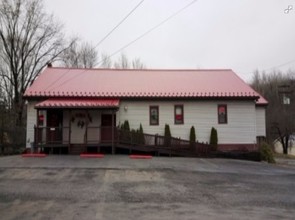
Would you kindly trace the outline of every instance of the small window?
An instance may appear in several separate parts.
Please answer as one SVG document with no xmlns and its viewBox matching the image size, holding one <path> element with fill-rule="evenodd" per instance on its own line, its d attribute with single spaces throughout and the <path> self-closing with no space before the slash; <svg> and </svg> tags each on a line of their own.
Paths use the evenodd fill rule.
<svg viewBox="0 0 295 220">
<path fill-rule="evenodd" d="M 157 106 L 150 106 L 150 125 L 159 125 L 159 107 Z"/>
<path fill-rule="evenodd" d="M 184 116 L 183 109 L 183 105 L 175 105 L 175 124 L 183 124 L 184 122 Z"/>
<path fill-rule="evenodd" d="M 227 105 L 218 105 L 218 123 L 221 124 L 227 124 Z"/>
<path fill-rule="evenodd" d="M 38 116 L 37 125 L 40 126 L 44 126 L 45 116 L 45 111 L 43 110 L 39 110 L 38 112 Z"/>
<path fill-rule="evenodd" d="M 283 104 L 286 105 L 290 105 L 290 96 L 289 95 L 284 93 L 283 96 Z"/>
</svg>

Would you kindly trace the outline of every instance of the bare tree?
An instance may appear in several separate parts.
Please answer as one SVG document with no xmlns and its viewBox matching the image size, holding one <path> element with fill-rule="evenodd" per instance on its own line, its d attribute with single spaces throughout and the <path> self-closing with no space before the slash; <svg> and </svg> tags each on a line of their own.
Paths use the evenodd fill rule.
<svg viewBox="0 0 295 220">
<path fill-rule="evenodd" d="M 115 61 L 113 62 L 111 58 L 111 56 L 106 53 L 102 53 L 101 56 L 100 60 L 98 63 L 99 67 L 103 68 L 107 68 L 124 69 L 131 69 L 129 68 L 136 69 L 145 69 L 146 67 L 144 63 L 142 62 L 140 58 L 138 58 L 134 59 L 130 62 L 126 55 L 123 53 L 120 54 L 119 58 Z"/>
<path fill-rule="evenodd" d="M 59 58 L 61 62 L 61 66 L 69 67 L 73 67 L 78 68 L 80 64 L 80 60 L 77 42 L 76 40 L 70 47 L 65 50 L 60 54 Z"/>
<path fill-rule="evenodd" d="M 80 55 L 81 59 L 82 67 L 87 68 L 93 68 L 95 65 L 97 61 L 97 53 L 95 49 L 90 43 L 84 42 L 81 46 L 80 51 Z"/>
<path fill-rule="evenodd" d="M 269 102 L 266 112 L 266 128 L 268 140 L 272 141 L 276 139 L 282 144 L 284 154 L 288 154 L 289 142 L 295 130 L 295 122 L 293 119 L 295 116 L 295 98 L 294 94 L 295 90 L 295 83 L 293 74 L 291 72 L 288 74 L 283 74 L 280 72 L 273 71 L 272 73 L 259 73 L 257 70 L 254 74 L 252 82 L 252 87 L 257 91 L 261 93 Z"/>
<path fill-rule="evenodd" d="M 15 124 L 22 125 L 24 102 L 22 96 L 26 89 L 30 84 L 38 75 L 48 62 L 54 61 L 67 46 L 62 33 L 62 26 L 54 20 L 53 16 L 45 13 L 43 7 L 43 2 L 39 0 L 2 0 L 0 4 L 0 58 L 2 66 L 0 70 L 1 83 L 1 87 L 6 88 L 7 96 L 11 97 L 11 105 L 15 114 Z"/>
<path fill-rule="evenodd" d="M 146 68 L 144 64 L 141 60 L 140 58 L 135 58 L 132 62 L 132 68 L 135 69 L 145 69 Z"/>
<path fill-rule="evenodd" d="M 126 69 L 130 68 L 130 66 L 129 61 L 127 57 L 123 52 L 118 59 L 114 64 L 114 67 L 117 69 Z"/>
<path fill-rule="evenodd" d="M 112 68 L 112 61 L 110 57 L 107 53 L 103 53 L 102 52 L 101 57 L 100 67 L 105 68 Z"/>
<path fill-rule="evenodd" d="M 130 62 L 126 55 L 123 52 L 118 59 L 118 60 L 114 62 L 114 68 L 119 69 L 127 69 L 131 68 L 136 69 L 145 69 L 146 67 L 144 63 L 139 59 L 141 58 L 136 58 L 134 59 Z"/>
<path fill-rule="evenodd" d="M 95 49 L 90 43 L 84 42 L 79 44 L 79 43 L 80 42 L 76 41 L 70 47 L 61 54 L 60 59 L 62 63 L 62 65 L 67 67 L 84 68 L 92 68 L 94 67 L 97 60 L 97 53 Z"/>
</svg>

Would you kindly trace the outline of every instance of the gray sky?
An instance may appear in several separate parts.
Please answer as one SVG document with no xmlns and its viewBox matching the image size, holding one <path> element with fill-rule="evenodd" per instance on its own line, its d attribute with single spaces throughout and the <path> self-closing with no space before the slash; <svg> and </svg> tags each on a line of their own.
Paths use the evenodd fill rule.
<svg viewBox="0 0 295 220">
<path fill-rule="evenodd" d="M 254 69 L 269 70 L 273 67 L 284 71 L 295 68 L 295 0 L 199 0 L 163 25 L 123 50 L 129 59 L 139 58 L 150 68 L 231 68 L 246 81 L 250 80 Z M 68 35 L 76 35 L 87 41 L 91 42 L 95 45 L 134 7 L 141 1 L 139 0 L 45 0 L 45 9 L 53 13 L 64 24 Z M 103 52 L 111 54 L 124 46 L 186 5 L 193 0 L 145 0 L 130 17 L 97 48 L 99 54 Z M 293 5 L 293 9 L 286 14 L 283 10 Z"/>
</svg>

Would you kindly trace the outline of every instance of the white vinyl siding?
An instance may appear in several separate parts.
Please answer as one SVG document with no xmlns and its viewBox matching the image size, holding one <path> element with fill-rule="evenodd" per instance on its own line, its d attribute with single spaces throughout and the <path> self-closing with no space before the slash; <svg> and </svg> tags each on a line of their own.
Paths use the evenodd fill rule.
<svg viewBox="0 0 295 220">
<path fill-rule="evenodd" d="M 26 147 L 28 148 L 32 147 L 30 145 L 31 142 L 34 142 L 34 126 L 36 125 L 37 121 L 37 110 L 33 107 L 38 103 L 36 102 L 28 102 L 27 107 L 27 118 L 26 141 Z"/>
<path fill-rule="evenodd" d="M 256 109 L 256 135 L 259 136 L 266 136 L 266 129 L 265 112 L 265 107 L 263 106 L 257 106 Z"/>
<path fill-rule="evenodd" d="M 189 134 L 191 126 L 195 126 L 196 132 L 197 140 L 201 142 L 209 142 L 211 128 L 214 127 L 217 129 L 219 142 L 221 144 L 251 144 L 256 143 L 256 118 L 255 105 L 253 101 L 128 101 L 122 100 L 120 104 L 120 108 L 117 114 L 117 122 L 122 123 L 126 120 L 128 120 L 131 128 L 135 129 L 139 128 L 140 123 L 142 124 L 144 133 L 164 135 L 164 125 L 169 123 L 172 136 L 185 139 L 189 139 Z M 150 126 L 149 121 L 149 106 L 154 105 L 159 106 L 159 126 Z M 218 104 L 227 104 L 228 124 L 218 124 L 218 119 L 217 108 Z M 174 105 L 183 105 L 184 117 L 184 125 L 174 125 Z"/>
<path fill-rule="evenodd" d="M 131 128 L 138 129 L 141 123 L 143 127 L 144 133 L 151 134 L 156 134 L 163 135 L 165 124 L 169 124 L 172 136 L 182 138 L 188 140 L 191 126 L 195 126 L 197 140 L 200 142 L 209 142 L 211 127 L 217 128 L 219 144 L 251 144 L 256 143 L 256 136 L 265 136 L 265 107 L 255 107 L 254 101 L 198 101 L 143 101 L 121 100 L 119 109 L 116 115 L 116 125 L 118 126 L 126 120 L 128 120 Z M 29 102 L 27 106 L 27 142 L 26 146 L 30 148 L 30 142 L 34 142 L 34 126 L 37 120 L 37 113 L 34 107 L 38 102 Z M 78 143 L 83 143 L 84 137 L 84 129 L 78 128 L 77 121 L 71 122 L 72 128 L 71 141 Z M 111 114 L 111 112 L 106 110 L 88 110 L 93 120 L 88 126 L 101 126 L 101 114 Z M 227 105 L 227 124 L 218 124 L 217 105 Z M 150 106 L 159 106 L 159 125 L 150 125 Z M 183 105 L 184 123 L 175 125 L 175 105 Z M 64 110 L 63 119 L 63 126 L 68 127 L 70 119 L 69 110 Z M 95 136 L 100 136 L 100 130 L 96 129 L 88 132 L 89 139 L 96 139 Z M 68 140 L 68 132 L 64 131 L 64 140 Z M 77 110 L 72 110 L 72 114 L 78 113 Z"/>
</svg>

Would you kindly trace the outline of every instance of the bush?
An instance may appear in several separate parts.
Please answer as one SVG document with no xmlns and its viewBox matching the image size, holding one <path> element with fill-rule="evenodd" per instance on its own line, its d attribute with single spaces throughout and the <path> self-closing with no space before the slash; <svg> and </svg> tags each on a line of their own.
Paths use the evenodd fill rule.
<svg viewBox="0 0 295 220">
<path fill-rule="evenodd" d="M 125 120 L 123 124 L 121 125 L 120 140 L 124 142 L 125 143 L 130 143 L 131 139 L 131 135 L 130 128 L 128 120 Z"/>
<path fill-rule="evenodd" d="M 260 156 L 261 156 L 261 160 L 266 161 L 269 163 L 275 163 L 275 161 L 273 153 L 270 146 L 266 143 L 262 143 L 259 148 Z"/>
<path fill-rule="evenodd" d="M 123 128 L 125 131 L 130 131 L 129 121 L 127 120 L 125 120 Z"/>
<path fill-rule="evenodd" d="M 145 144 L 145 140 L 143 131 L 142 124 L 140 124 L 140 127 L 138 133 L 139 138 L 138 136 L 139 144 L 145 145 L 143 144 Z"/>
<path fill-rule="evenodd" d="M 218 142 L 218 137 L 217 130 L 213 127 L 212 126 L 210 137 L 210 145 L 214 146 L 213 147 L 213 151 L 214 149 L 216 152 L 217 148 Z"/>
<path fill-rule="evenodd" d="M 195 129 L 193 125 L 190 130 L 190 144 L 191 148 L 194 148 L 195 147 L 196 139 Z"/>
<path fill-rule="evenodd" d="M 170 147 L 171 145 L 171 137 L 170 126 L 167 124 L 165 124 L 165 128 L 164 139 L 164 144 L 166 147 Z"/>
</svg>

